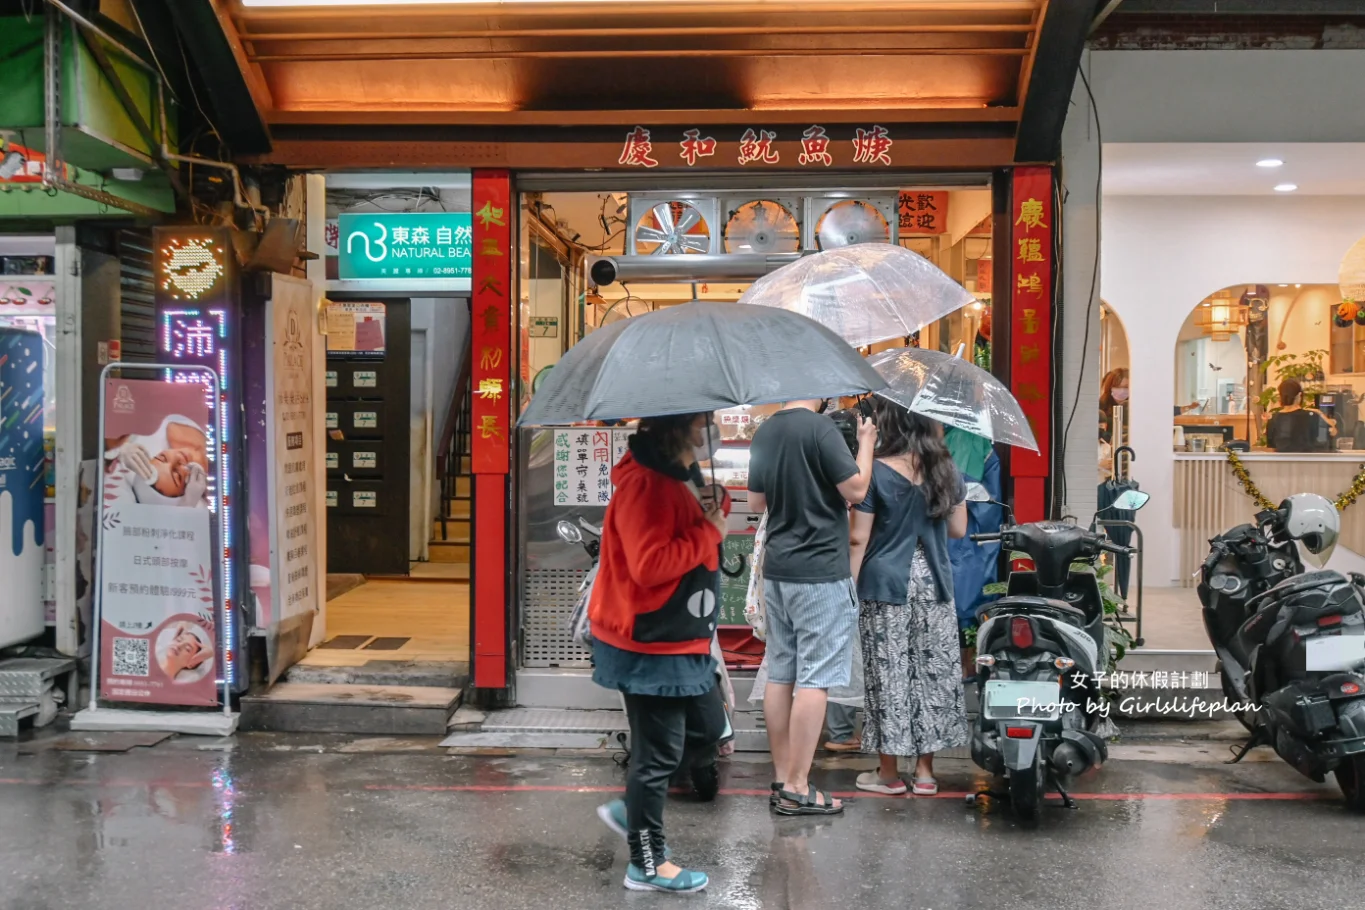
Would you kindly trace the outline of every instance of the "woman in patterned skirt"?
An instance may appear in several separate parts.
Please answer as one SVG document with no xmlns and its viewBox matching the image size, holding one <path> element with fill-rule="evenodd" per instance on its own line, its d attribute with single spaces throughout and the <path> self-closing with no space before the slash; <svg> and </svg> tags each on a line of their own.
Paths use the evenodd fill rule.
<svg viewBox="0 0 1365 910">
<path fill-rule="evenodd" d="M 942 424 L 878 398 L 874 401 L 879 435 L 871 488 L 864 502 L 854 508 L 851 523 L 851 559 L 860 599 L 860 634 L 864 664 L 865 710 L 862 751 L 880 753 L 880 770 L 859 775 L 858 789 L 897 796 L 908 790 L 897 769 L 899 756 L 917 757 L 910 790 L 917 795 L 934 795 L 938 788 L 933 775 L 933 753 L 967 743 L 968 733 L 948 537 L 964 537 L 967 525 L 964 483 L 943 441 Z"/>
</svg>

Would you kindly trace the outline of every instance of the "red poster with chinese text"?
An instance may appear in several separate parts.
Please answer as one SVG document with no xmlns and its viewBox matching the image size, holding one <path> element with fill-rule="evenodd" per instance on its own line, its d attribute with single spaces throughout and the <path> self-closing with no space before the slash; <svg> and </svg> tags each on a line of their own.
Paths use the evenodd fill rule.
<svg viewBox="0 0 1365 910">
<path fill-rule="evenodd" d="M 1025 167 L 1014 170 L 1011 212 L 1011 241 L 1008 253 L 1011 258 L 1011 389 L 1028 419 L 1038 445 L 1037 453 L 1016 447 L 1010 461 L 1011 475 L 1016 478 L 1043 478 L 1049 476 L 1050 428 L 1052 400 L 1051 377 L 1052 285 L 1054 212 L 1051 168 Z M 1038 518 L 1042 518 L 1041 486 L 1035 504 Z"/>
<path fill-rule="evenodd" d="M 512 216 L 510 178 L 507 171 L 475 171 L 472 181 L 473 272 L 471 306 L 472 473 L 479 474 L 508 474 L 510 463 L 511 401 L 511 335 L 513 314 L 511 288 L 511 226 Z"/>
<path fill-rule="evenodd" d="M 921 191 L 908 190 L 899 192 L 898 207 L 899 235 L 924 235 L 941 234 L 947 232 L 947 217 L 950 194 L 946 191 Z"/>
</svg>

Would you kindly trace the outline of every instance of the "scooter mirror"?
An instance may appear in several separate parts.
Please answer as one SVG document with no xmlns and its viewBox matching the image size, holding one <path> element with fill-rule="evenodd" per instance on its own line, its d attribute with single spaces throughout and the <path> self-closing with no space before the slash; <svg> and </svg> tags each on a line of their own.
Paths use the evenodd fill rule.
<svg viewBox="0 0 1365 910">
<path fill-rule="evenodd" d="M 558 536 L 567 543 L 576 544 L 581 543 L 583 539 L 582 532 L 573 523 L 562 520 L 557 523 L 556 528 Z"/>
<path fill-rule="evenodd" d="M 992 501 L 991 497 L 985 487 L 979 483 L 973 482 L 967 484 L 965 500 L 971 502 L 988 502 Z"/>
<path fill-rule="evenodd" d="M 1137 511 L 1146 505 L 1150 499 L 1150 494 L 1139 490 L 1126 490 L 1118 496 L 1109 508 L 1125 511 Z"/>
</svg>

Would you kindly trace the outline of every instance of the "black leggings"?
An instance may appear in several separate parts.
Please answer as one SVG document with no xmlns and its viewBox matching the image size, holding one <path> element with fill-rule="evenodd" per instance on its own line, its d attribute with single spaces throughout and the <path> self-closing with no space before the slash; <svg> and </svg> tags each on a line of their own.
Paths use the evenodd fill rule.
<svg viewBox="0 0 1365 910">
<path fill-rule="evenodd" d="M 624 694 L 631 735 L 631 752 L 625 797 L 631 862 L 648 875 L 653 875 L 658 864 L 664 861 L 663 811 L 671 776 L 685 764 L 690 768 L 708 764 L 716 759 L 718 742 L 724 733 L 726 720 L 723 698 L 717 685 L 705 695 L 686 697 L 671 697 Z"/>
</svg>

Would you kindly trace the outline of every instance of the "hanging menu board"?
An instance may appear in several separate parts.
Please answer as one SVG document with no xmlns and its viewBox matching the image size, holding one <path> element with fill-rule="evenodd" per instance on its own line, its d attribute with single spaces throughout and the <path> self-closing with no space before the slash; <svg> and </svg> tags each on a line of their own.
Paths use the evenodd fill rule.
<svg viewBox="0 0 1365 910">
<path fill-rule="evenodd" d="M 597 428 L 567 428 L 554 430 L 554 472 L 553 493 L 555 506 L 572 507 L 605 506 L 609 504 L 614 489 L 611 480 L 612 467 L 625 455 L 632 430 Z"/>
</svg>

